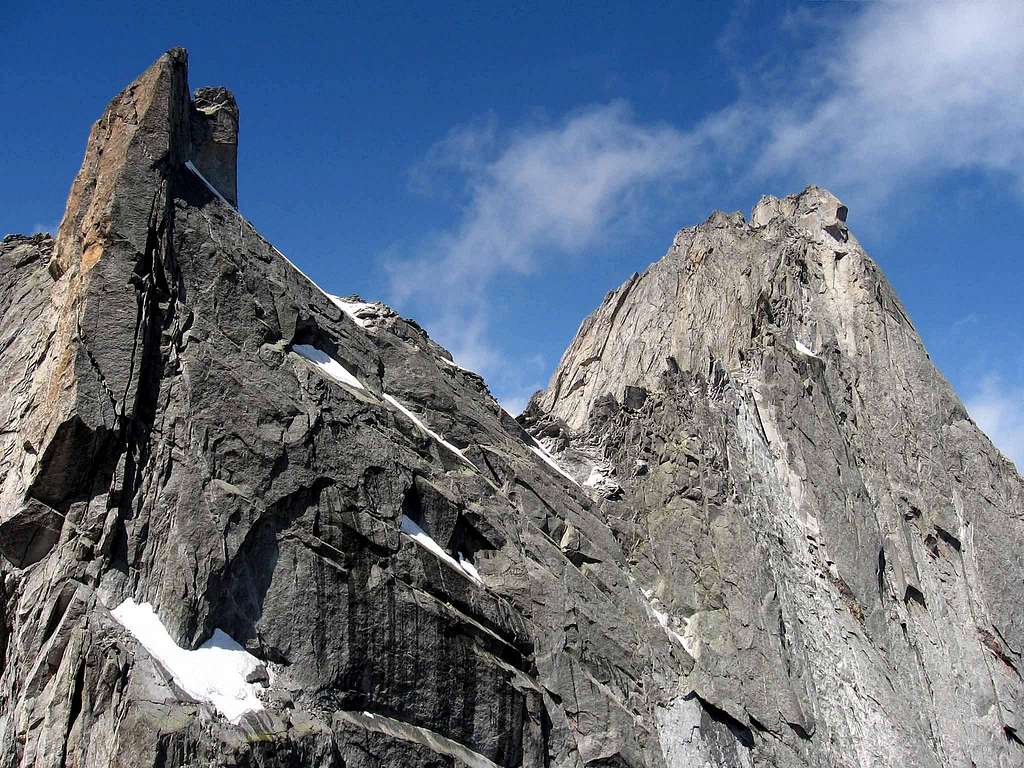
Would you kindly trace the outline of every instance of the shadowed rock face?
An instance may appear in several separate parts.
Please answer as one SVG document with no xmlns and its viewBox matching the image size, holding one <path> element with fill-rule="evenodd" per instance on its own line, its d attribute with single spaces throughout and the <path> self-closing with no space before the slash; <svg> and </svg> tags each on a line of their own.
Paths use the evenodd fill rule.
<svg viewBox="0 0 1024 768">
<path fill-rule="evenodd" d="M 223 88 L 198 88 L 194 95 L 192 116 L 192 155 L 195 163 L 206 180 L 232 205 L 237 207 L 237 157 L 239 113 L 233 94 Z"/>
<path fill-rule="evenodd" d="M 517 423 L 497 405 L 480 377 L 461 369 L 416 325 L 379 304 L 335 300 L 307 280 L 234 209 L 238 109 L 225 89 L 188 90 L 186 53 L 174 49 L 117 97 L 94 127 L 57 238 L 10 236 L 0 244 L 0 408 L 0 768 L 20 766 L 815 766 L 1019 765 L 1021 480 L 974 426 L 932 365 L 891 289 L 845 227 L 846 209 L 822 189 L 758 204 L 751 221 L 720 215 L 679 235 L 666 257 L 617 291 L 586 321 L 551 382 Z M 250 680 L 263 704 L 232 723 L 205 697 L 186 694 L 170 665 L 110 614 L 127 600 L 150 604 L 177 645 L 197 649 L 220 628 L 264 664 Z"/>
</svg>

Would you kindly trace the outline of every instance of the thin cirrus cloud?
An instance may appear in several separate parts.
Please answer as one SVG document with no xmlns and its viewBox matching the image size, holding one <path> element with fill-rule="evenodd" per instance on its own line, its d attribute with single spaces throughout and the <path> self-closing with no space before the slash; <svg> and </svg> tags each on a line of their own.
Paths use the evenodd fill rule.
<svg viewBox="0 0 1024 768">
<path fill-rule="evenodd" d="M 1024 2 L 955 2 L 871 4 L 831 41 L 811 53 L 804 72 L 782 95 L 769 89 L 774 104 L 786 104 L 785 108 L 768 109 L 769 123 L 753 176 L 767 179 L 795 172 L 803 177 L 825 174 L 823 182 L 843 186 L 846 196 L 855 195 L 861 204 L 877 202 L 901 187 L 946 172 L 966 169 L 1005 173 L 1024 194 L 1024 106 L 1020 86 L 1024 71 Z M 738 104 L 733 109 L 749 111 L 753 104 Z"/>
<path fill-rule="evenodd" d="M 625 103 L 615 103 L 572 114 L 555 125 L 517 131 L 500 138 L 493 122 L 459 128 L 430 152 L 427 161 L 435 174 L 442 169 L 460 174 L 470 200 L 461 221 L 452 230 L 438 234 L 426 245 L 423 258 L 391 265 L 392 288 L 399 301 L 418 293 L 428 275 L 433 290 L 439 279 L 449 288 L 482 288 L 499 273 L 527 273 L 535 269 L 537 253 L 549 250 L 570 254 L 588 247 L 610 221 L 624 213 L 629 192 L 679 173 L 690 154 L 691 140 L 684 133 L 667 126 L 646 126 L 636 121 Z M 417 168 L 416 186 L 423 188 L 425 171 Z"/>
<path fill-rule="evenodd" d="M 1024 195 L 1024 101 L 1019 94 L 1024 71 L 1024 2 L 873 4 L 858 11 L 840 27 L 830 26 L 826 35 L 807 25 L 819 23 L 807 12 L 795 25 L 823 42 L 786 55 L 788 75 L 745 76 L 736 101 L 688 129 L 639 122 L 624 102 L 589 107 L 548 125 L 502 133 L 492 119 L 454 131 L 429 153 L 424 165 L 465 193 L 456 224 L 425 239 L 413 259 L 390 263 L 392 298 L 414 304 L 433 332 L 466 364 L 483 372 L 510 406 L 521 404 L 526 390 L 543 382 L 543 364 L 526 376 L 521 362 L 507 358 L 488 320 L 488 302 L 504 276 L 537 272 L 541 253 L 545 269 L 572 268 L 578 255 L 628 218 L 634 205 L 657 205 L 668 188 L 680 195 L 720 183 L 756 196 L 762 191 L 814 182 L 830 186 L 865 215 L 896 193 L 951 171 L 970 170 L 1001 175 Z M 1006 413 L 1019 413 L 1019 406 L 1008 404 Z"/>
<path fill-rule="evenodd" d="M 416 188 L 427 188 L 438 173 L 455 173 L 460 180 L 467 201 L 462 218 L 453 229 L 435 234 L 419 247 L 420 258 L 388 262 L 393 299 L 399 302 L 412 301 L 425 311 L 428 327 L 464 365 L 485 374 L 509 410 L 518 412 L 531 392 L 543 384 L 543 360 L 510 361 L 493 341 L 488 315 L 489 293 L 498 279 L 507 274 L 529 274 L 538 268 L 538 254 L 577 254 L 590 246 L 629 212 L 630 198 L 657 182 L 666 182 L 680 174 L 692 152 L 691 138 L 671 127 L 638 123 L 625 103 L 614 103 L 580 111 L 552 124 L 500 134 L 492 120 L 457 129 L 430 152 L 426 161 L 413 175 Z"/>
</svg>

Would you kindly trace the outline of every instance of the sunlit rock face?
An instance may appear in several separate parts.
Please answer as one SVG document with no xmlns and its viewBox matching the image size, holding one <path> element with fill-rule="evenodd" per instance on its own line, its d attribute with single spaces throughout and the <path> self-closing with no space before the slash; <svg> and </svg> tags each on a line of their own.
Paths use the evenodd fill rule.
<svg viewBox="0 0 1024 768">
<path fill-rule="evenodd" d="M 943 766 L 1019 765 L 1021 480 L 975 427 L 933 366 L 893 291 L 846 227 L 847 209 L 823 189 L 758 203 L 751 218 L 720 214 L 678 235 L 667 256 L 618 290 L 585 322 L 548 387 L 517 421 L 500 409 L 480 377 L 460 367 L 416 325 L 379 303 L 327 295 L 300 272 L 237 211 L 238 107 L 224 88 L 189 89 L 185 51 L 170 50 L 114 100 L 92 130 L 57 238 L 9 236 L 0 245 L 0 766 L 503 766 Z"/>
<path fill-rule="evenodd" d="M 564 465 L 597 472 L 611 492 L 599 504 L 625 553 L 631 576 L 656 596 L 695 664 L 656 711 L 658 739 L 685 764 L 919 766 L 1021 765 L 1019 653 L 1024 646 L 1020 592 L 1024 502 L 1021 477 L 972 422 L 949 385 L 931 363 L 918 334 L 891 286 L 847 227 L 848 208 L 827 191 L 813 187 L 785 199 L 762 198 L 750 216 L 715 213 L 702 225 L 680 231 L 665 257 L 612 292 L 582 326 L 544 392 L 537 394 L 523 419 Z M 697 722 L 689 690 L 744 731 L 736 758 L 715 757 L 718 745 Z"/>
</svg>

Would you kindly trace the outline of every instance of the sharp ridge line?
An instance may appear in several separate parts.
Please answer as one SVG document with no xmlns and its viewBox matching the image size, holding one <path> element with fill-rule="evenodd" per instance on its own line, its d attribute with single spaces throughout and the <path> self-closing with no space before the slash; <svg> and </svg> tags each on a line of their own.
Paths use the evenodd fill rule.
<svg viewBox="0 0 1024 768">
<path fill-rule="evenodd" d="M 237 215 L 255 234 L 266 242 L 279 256 L 311 285 L 330 301 L 332 305 L 337 306 L 333 296 L 327 292 L 306 274 L 293 262 L 275 246 L 266 239 L 256 227 L 209 182 L 193 163 L 190 159 L 185 165 L 214 195 Z"/>
</svg>

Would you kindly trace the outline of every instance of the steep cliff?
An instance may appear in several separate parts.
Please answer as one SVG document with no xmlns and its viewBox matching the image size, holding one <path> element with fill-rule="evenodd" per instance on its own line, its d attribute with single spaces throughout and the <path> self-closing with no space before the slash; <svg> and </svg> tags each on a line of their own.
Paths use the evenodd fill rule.
<svg viewBox="0 0 1024 768">
<path fill-rule="evenodd" d="M 821 189 L 759 204 L 751 221 L 719 215 L 680 236 L 666 257 L 612 295 L 584 325 L 551 382 L 518 422 L 499 408 L 480 377 L 461 368 L 415 324 L 380 304 L 326 295 L 258 234 L 236 209 L 237 105 L 225 89 L 188 90 L 186 53 L 173 49 L 115 98 L 93 129 L 56 238 L 9 236 L 0 246 L 0 407 L 0 766 L 452 766 L 1019 765 L 1021 616 L 1014 589 L 1020 580 L 1021 480 L 975 427 L 932 365 L 891 289 L 845 227 L 845 209 Z"/>
</svg>

